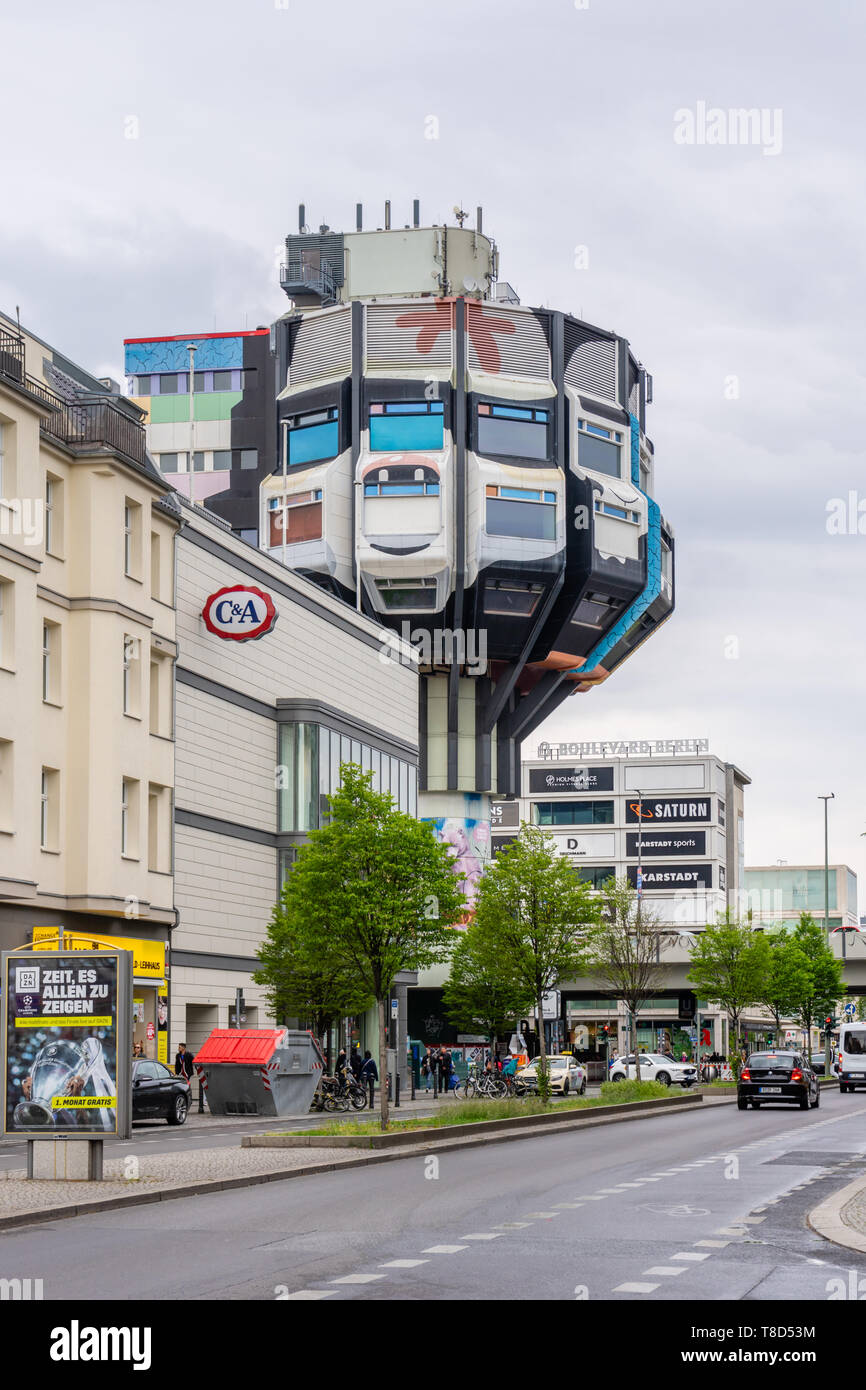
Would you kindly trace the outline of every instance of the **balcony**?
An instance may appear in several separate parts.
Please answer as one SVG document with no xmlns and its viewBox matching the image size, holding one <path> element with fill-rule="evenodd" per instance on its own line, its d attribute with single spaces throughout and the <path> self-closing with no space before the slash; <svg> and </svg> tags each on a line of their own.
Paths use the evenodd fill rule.
<svg viewBox="0 0 866 1390">
<path fill-rule="evenodd" d="M 331 270 L 326 266 L 318 266 L 301 261 L 293 261 L 280 265 L 280 284 L 285 293 L 301 307 L 323 307 L 337 302 L 337 285 Z"/>
</svg>

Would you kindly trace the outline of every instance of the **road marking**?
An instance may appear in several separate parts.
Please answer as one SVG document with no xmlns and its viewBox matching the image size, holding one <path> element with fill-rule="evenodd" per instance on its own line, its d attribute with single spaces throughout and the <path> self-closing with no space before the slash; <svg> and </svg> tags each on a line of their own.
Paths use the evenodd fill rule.
<svg viewBox="0 0 866 1390">
<path fill-rule="evenodd" d="M 759 1224 L 767 1219 L 763 1216 L 747 1216 L 741 1219 L 744 1223 L 751 1224 Z"/>
<path fill-rule="evenodd" d="M 339 1277 L 328 1282 L 335 1284 L 365 1284 L 381 1280 L 386 1277 L 378 1274 L 370 1274 L 357 1273 Z"/>
<path fill-rule="evenodd" d="M 699 1246 L 718 1248 L 724 1248 L 731 1244 L 731 1242 L 726 1240 L 704 1239 L 700 1239 L 694 1243 Z"/>
<path fill-rule="evenodd" d="M 680 1265 L 678 1266 L 656 1266 L 646 1269 L 643 1273 L 650 1276 L 657 1276 L 672 1277 L 680 1274 L 686 1272 L 685 1266 Z"/>
<path fill-rule="evenodd" d="M 529 1218 L 538 1219 L 551 1219 L 561 1214 L 557 1211 L 550 1211 L 546 1212 L 538 1211 L 540 1212 L 525 1213 L 524 1215 Z"/>
<path fill-rule="evenodd" d="M 382 1264 L 381 1263 L 380 1268 L 413 1268 L 429 1262 L 428 1260 L 420 1259 L 396 1259 Z"/>
<path fill-rule="evenodd" d="M 747 1234 L 742 1226 L 728 1226 L 730 1227 L 720 1228 L 715 1231 L 714 1234 L 721 1235 L 742 1236 Z"/>
<path fill-rule="evenodd" d="M 286 1301 L 295 1300 L 308 1301 L 319 1300 L 334 1296 L 337 1290 L 322 1290 L 306 1289 L 294 1292 L 288 1295 Z"/>
<path fill-rule="evenodd" d="M 708 1252 L 685 1251 L 678 1252 L 670 1257 L 672 1260 L 693 1261 L 701 1261 L 710 1257 Z"/>
<path fill-rule="evenodd" d="M 659 1288 L 659 1285 L 655 1283 L 631 1282 L 626 1282 L 614 1288 L 612 1292 L 633 1293 L 649 1293 Z"/>
<path fill-rule="evenodd" d="M 622 1188 L 634 1188 L 643 1184 L 639 1181 L 633 1181 L 631 1182 L 625 1182 L 619 1185 Z"/>
<path fill-rule="evenodd" d="M 640 1180 L 642 1183 L 655 1182 L 661 1180 L 660 1177 L 654 1176 L 647 1176 Z"/>
<path fill-rule="evenodd" d="M 458 1252 L 464 1250 L 469 1247 L 464 1245 L 448 1244 L 443 1244 L 427 1248 L 422 1251 L 423 1254 L 449 1254 Z"/>
<path fill-rule="evenodd" d="M 614 1188 L 602 1189 L 598 1190 L 600 1194 L 616 1194 L 620 1190 L 619 1186 Z"/>
<path fill-rule="evenodd" d="M 578 1201 L 574 1202 L 565 1202 L 553 1204 L 556 1208 L 565 1209 L 578 1209 L 583 1205 L 583 1201 Z"/>
<path fill-rule="evenodd" d="M 501 1223 L 497 1229 L 507 1230 L 516 1229 L 528 1228 L 532 1223 L 528 1221 L 518 1221 L 516 1222 L 511 1222 Z"/>
<path fill-rule="evenodd" d="M 486 1233 L 471 1233 L 465 1234 L 460 1238 L 463 1240 L 488 1241 L 501 1237 L 501 1232 L 490 1232 Z"/>
<path fill-rule="evenodd" d="M 660 1178 L 663 1178 L 675 1175 L 677 1170 L 666 1170 L 664 1171 L 657 1172 L 652 1176 Z"/>
</svg>

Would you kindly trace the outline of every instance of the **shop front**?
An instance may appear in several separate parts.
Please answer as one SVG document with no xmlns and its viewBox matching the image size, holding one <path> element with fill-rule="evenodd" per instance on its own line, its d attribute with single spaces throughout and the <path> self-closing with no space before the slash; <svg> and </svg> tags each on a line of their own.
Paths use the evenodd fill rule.
<svg viewBox="0 0 866 1390">
<path fill-rule="evenodd" d="M 131 951 L 133 956 L 133 994 L 132 1029 L 129 1044 L 131 1053 L 168 1064 L 168 1036 L 169 1004 L 164 942 L 127 937 L 92 935 L 66 930 L 63 935 L 64 948 L 68 950 L 92 950 L 105 945 Z M 58 931 L 57 927 L 35 927 L 33 933 L 33 950 L 57 949 Z"/>
</svg>

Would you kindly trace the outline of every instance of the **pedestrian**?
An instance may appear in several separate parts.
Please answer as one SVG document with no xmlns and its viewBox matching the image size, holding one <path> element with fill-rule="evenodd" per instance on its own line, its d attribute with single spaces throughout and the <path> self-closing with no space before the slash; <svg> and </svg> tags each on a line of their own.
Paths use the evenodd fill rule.
<svg viewBox="0 0 866 1390">
<path fill-rule="evenodd" d="M 365 1089 L 369 1089 L 371 1085 L 378 1082 L 379 1077 L 378 1070 L 369 1050 L 364 1052 L 364 1058 L 361 1071 L 361 1082 Z"/>
<path fill-rule="evenodd" d="M 357 1081 L 360 1077 L 363 1065 L 363 1061 L 358 1046 L 353 1046 L 349 1064 L 354 1078 Z"/>
<path fill-rule="evenodd" d="M 452 1057 L 449 1049 L 443 1048 L 440 1054 L 441 1061 L 440 1082 L 442 1091 L 447 1093 L 450 1088 L 450 1084 L 453 1067 Z"/>
<path fill-rule="evenodd" d="M 426 1093 L 435 1087 L 435 1059 L 431 1048 L 428 1047 L 421 1065 L 421 1073 L 424 1078 L 425 1085 L 424 1087 Z"/>
<path fill-rule="evenodd" d="M 338 1078 L 344 1078 L 347 1064 L 347 1056 L 345 1048 L 341 1048 L 336 1061 L 335 1070 L 335 1076 Z"/>
<path fill-rule="evenodd" d="M 175 1060 L 175 1073 L 182 1076 L 191 1083 L 193 1076 L 193 1065 L 194 1059 L 192 1054 L 187 1051 L 187 1046 L 185 1042 L 181 1042 Z"/>
</svg>

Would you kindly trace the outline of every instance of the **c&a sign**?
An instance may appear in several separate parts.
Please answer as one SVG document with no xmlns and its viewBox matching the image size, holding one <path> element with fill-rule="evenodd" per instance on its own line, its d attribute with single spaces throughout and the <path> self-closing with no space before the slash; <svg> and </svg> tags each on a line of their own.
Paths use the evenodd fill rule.
<svg viewBox="0 0 866 1390">
<path fill-rule="evenodd" d="M 242 641 L 260 638 L 272 630 L 277 618 L 277 612 L 271 596 L 252 586 L 246 585 L 236 585 L 218 590 L 207 598 L 202 613 L 205 625 L 212 634 L 227 640 Z"/>
</svg>

